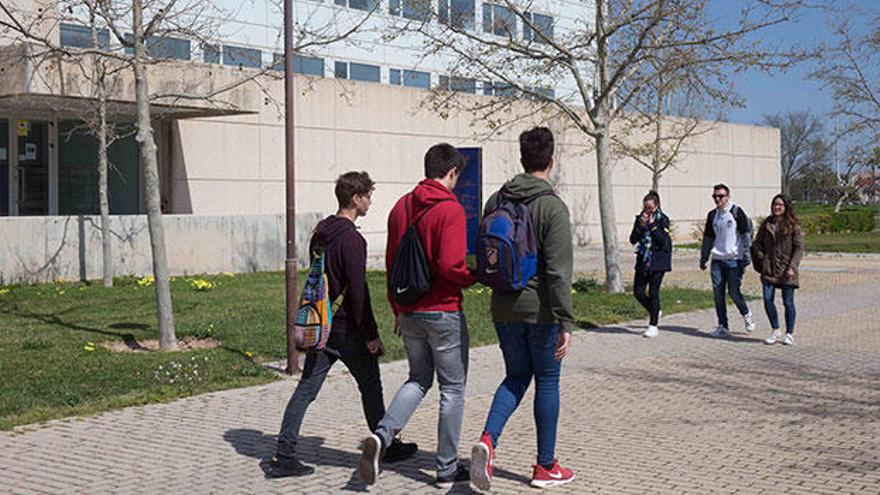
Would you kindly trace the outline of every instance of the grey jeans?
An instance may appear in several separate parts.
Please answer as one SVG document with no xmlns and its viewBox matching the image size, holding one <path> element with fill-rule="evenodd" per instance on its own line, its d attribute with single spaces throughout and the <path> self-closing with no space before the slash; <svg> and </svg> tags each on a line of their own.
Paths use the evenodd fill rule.
<svg viewBox="0 0 880 495">
<path fill-rule="evenodd" d="M 415 312 L 401 315 L 399 320 L 401 333 L 406 351 L 409 365 L 409 378 L 400 388 L 389 406 L 375 433 L 381 437 L 385 445 L 390 445 L 392 440 L 404 427 L 432 385 L 435 371 L 440 391 L 440 404 L 436 461 L 438 477 L 454 473 L 458 463 L 457 451 L 460 437 L 464 406 L 464 400 L 468 363 L 469 340 L 466 319 L 462 312 Z"/>
</svg>

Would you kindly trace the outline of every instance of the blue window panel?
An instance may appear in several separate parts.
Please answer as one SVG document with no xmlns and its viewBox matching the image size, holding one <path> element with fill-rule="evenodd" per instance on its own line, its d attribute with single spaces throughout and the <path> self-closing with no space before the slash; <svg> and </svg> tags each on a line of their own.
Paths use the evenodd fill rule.
<svg viewBox="0 0 880 495">
<path fill-rule="evenodd" d="M 150 36 L 145 41 L 145 47 L 147 55 L 153 58 L 162 59 L 191 60 L 191 41 L 184 39 L 165 36 Z M 127 44 L 133 43 L 133 35 L 130 33 L 126 33 L 124 37 Z M 134 52 L 133 46 L 126 46 L 125 52 L 131 56 Z"/>
<path fill-rule="evenodd" d="M 475 0 L 439 0 L 439 6 L 438 15 L 440 22 L 454 28 L 469 30 L 475 30 Z M 484 20 L 487 14 L 484 11 Z M 491 25 L 491 19 L 487 22 Z"/>
<path fill-rule="evenodd" d="M 502 97 L 507 96 L 516 96 L 516 87 L 507 83 L 503 82 L 496 82 L 493 84 L 494 90 L 494 95 Z"/>
<path fill-rule="evenodd" d="M 403 70 L 403 85 L 409 87 L 413 87 L 425 89 L 430 89 L 430 73 L 426 72 L 409 70 Z"/>
<path fill-rule="evenodd" d="M 88 49 L 93 47 L 90 27 L 73 24 L 61 23 L 59 28 L 60 34 L 60 44 L 65 47 L 82 48 Z M 109 31 L 105 28 L 97 29 L 97 34 L 98 48 L 105 50 L 109 47 L 110 41 Z"/>
<path fill-rule="evenodd" d="M 371 82 L 380 82 L 381 78 L 380 73 L 380 67 L 372 65 L 356 63 L 353 62 L 349 64 L 349 79 L 353 80 Z"/>
<path fill-rule="evenodd" d="M 262 65 L 262 58 L 261 51 L 257 49 L 248 48 L 229 45 L 223 45 L 223 65 L 250 68 L 260 68 Z"/>
<path fill-rule="evenodd" d="M 392 15 L 399 16 L 400 14 L 400 0 L 389 0 L 389 13 Z"/>
<path fill-rule="evenodd" d="M 432 4 L 431 0 L 403 0 L 402 16 L 409 19 L 421 21 L 426 21 L 430 19 L 432 8 Z"/>
<path fill-rule="evenodd" d="M 207 63 L 211 63 L 218 64 L 221 62 L 221 54 L 220 45 L 206 44 L 202 46 L 203 54 L 203 61 Z"/>
<path fill-rule="evenodd" d="M 483 4 L 483 27 L 484 31 L 500 36 L 516 38 L 517 32 L 517 27 L 516 16 L 511 10 L 504 6 L 489 4 Z"/>
<path fill-rule="evenodd" d="M 483 84 L 483 88 L 482 93 L 485 96 L 490 96 L 494 95 L 494 87 L 492 82 L 487 81 L 483 81 L 482 86 Z"/>
<path fill-rule="evenodd" d="M 446 90 L 476 94 L 476 79 L 456 77 L 440 76 L 440 86 Z"/>
<path fill-rule="evenodd" d="M 348 65 L 346 62 L 342 62 L 336 61 L 334 69 L 334 76 L 339 79 L 348 79 Z"/>
<path fill-rule="evenodd" d="M 325 63 L 323 58 L 294 55 L 293 66 L 293 71 L 296 73 L 321 77 L 324 77 L 324 71 Z M 285 62 L 283 53 L 273 53 L 273 63 L 271 67 L 274 70 L 283 71 Z"/>
<path fill-rule="evenodd" d="M 401 78 L 401 70 L 397 69 L 389 69 L 389 83 L 392 85 L 402 85 Z"/>
<path fill-rule="evenodd" d="M 529 88 L 532 92 L 536 93 L 544 98 L 549 99 L 555 99 L 555 91 L 553 88 L 539 87 L 533 87 Z M 530 98 L 535 99 L 540 99 L 534 95 L 530 95 Z"/>
<path fill-rule="evenodd" d="M 540 14 L 535 14 L 526 12 L 525 15 L 537 29 L 541 33 L 549 39 L 553 39 L 554 35 L 554 17 Z M 527 41 L 534 41 L 542 43 L 548 43 L 541 34 L 534 32 L 528 25 L 524 23 L 523 28 L 523 38 Z"/>
<path fill-rule="evenodd" d="M 371 11 L 375 9 L 378 5 L 379 0 L 348 0 L 348 7 L 354 9 L 366 11 Z M 336 0 L 336 5 L 345 5 L 345 0 Z"/>
</svg>

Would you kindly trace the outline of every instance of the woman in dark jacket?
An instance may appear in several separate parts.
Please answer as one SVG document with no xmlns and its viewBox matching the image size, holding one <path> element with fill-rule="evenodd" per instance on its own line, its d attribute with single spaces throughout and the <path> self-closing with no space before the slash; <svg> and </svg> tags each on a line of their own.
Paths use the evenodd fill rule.
<svg viewBox="0 0 880 495">
<path fill-rule="evenodd" d="M 634 296 L 650 315 L 649 326 L 643 335 L 649 338 L 656 337 L 659 332 L 657 327 L 660 313 L 660 289 L 665 272 L 671 271 L 672 242 L 669 231 L 669 219 L 660 208 L 660 199 L 657 191 L 650 191 L 643 199 L 643 210 L 635 219 L 629 241 L 636 246 L 637 255 L 633 288 Z"/>
<path fill-rule="evenodd" d="M 759 229 L 752 247 L 752 260 L 755 270 L 760 273 L 763 287 L 764 306 L 773 331 L 764 342 L 771 345 L 780 340 L 786 345 L 792 345 L 796 314 L 794 292 L 799 286 L 798 268 L 804 253 L 804 238 L 802 230 L 792 208 L 791 200 L 783 194 L 777 194 L 771 202 L 771 215 L 764 221 Z M 781 289 L 785 314 L 786 332 L 784 338 L 780 330 L 779 318 L 774 302 L 776 288 Z"/>
</svg>

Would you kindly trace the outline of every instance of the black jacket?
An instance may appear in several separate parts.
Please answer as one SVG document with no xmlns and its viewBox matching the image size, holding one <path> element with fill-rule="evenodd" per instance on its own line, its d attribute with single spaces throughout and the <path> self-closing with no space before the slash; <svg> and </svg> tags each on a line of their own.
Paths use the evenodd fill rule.
<svg viewBox="0 0 880 495">
<path fill-rule="evenodd" d="M 325 251 L 325 270 L 328 280 L 331 301 L 335 302 L 344 288 L 343 303 L 333 315 L 332 328 L 327 347 L 341 353 L 368 353 L 366 342 L 378 338 L 378 327 L 372 309 L 370 295 L 366 279 L 366 241 L 351 220 L 333 215 L 324 219 L 315 227 L 310 243 L 310 253 L 314 253 L 322 245 Z"/>
<path fill-rule="evenodd" d="M 702 239 L 700 265 L 707 264 L 713 247 L 716 235 L 714 229 L 714 219 L 718 208 L 714 208 L 708 212 Z M 742 208 L 734 203 L 731 208 L 731 212 L 736 222 L 738 235 L 748 235 L 750 240 L 753 229 L 753 225 L 751 220 Z M 747 262 L 750 262 L 749 244 L 746 248 L 744 255 Z"/>
<path fill-rule="evenodd" d="M 671 271 L 672 246 L 672 242 L 669 230 L 669 218 L 658 209 L 658 214 L 654 220 L 646 226 L 642 226 L 639 221 L 639 216 L 636 216 L 630 236 L 630 243 L 636 245 L 639 241 L 646 230 L 650 231 L 652 240 L 651 245 L 651 253 L 650 266 L 645 266 L 644 261 L 641 255 L 637 255 L 636 266 L 637 269 L 644 269 L 648 271 L 660 271 L 667 272 Z"/>
</svg>

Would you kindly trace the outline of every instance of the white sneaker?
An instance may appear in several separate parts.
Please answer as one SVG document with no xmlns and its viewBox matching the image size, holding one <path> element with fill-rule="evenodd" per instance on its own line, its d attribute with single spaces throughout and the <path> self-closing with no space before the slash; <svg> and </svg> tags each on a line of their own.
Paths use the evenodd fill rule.
<svg viewBox="0 0 880 495">
<path fill-rule="evenodd" d="M 744 325 L 746 333 L 751 333 L 755 329 L 756 325 L 755 326 L 753 315 L 750 310 L 746 315 L 743 315 Z"/>
<path fill-rule="evenodd" d="M 644 333 L 643 336 L 647 338 L 653 338 L 658 336 L 659 335 L 659 331 L 657 326 L 649 325 L 647 329 Z"/>
<path fill-rule="evenodd" d="M 793 336 L 794 335 L 786 333 L 783 342 L 784 345 L 790 345 L 788 346 L 794 345 L 794 341 Z"/>
<path fill-rule="evenodd" d="M 729 336 L 730 332 L 729 331 L 726 327 L 718 325 L 712 333 L 712 336 L 717 338 L 721 338 Z"/>
<path fill-rule="evenodd" d="M 766 344 L 771 345 L 775 344 L 777 342 L 782 338 L 782 334 L 781 330 L 777 329 L 774 329 L 765 341 Z"/>
</svg>

